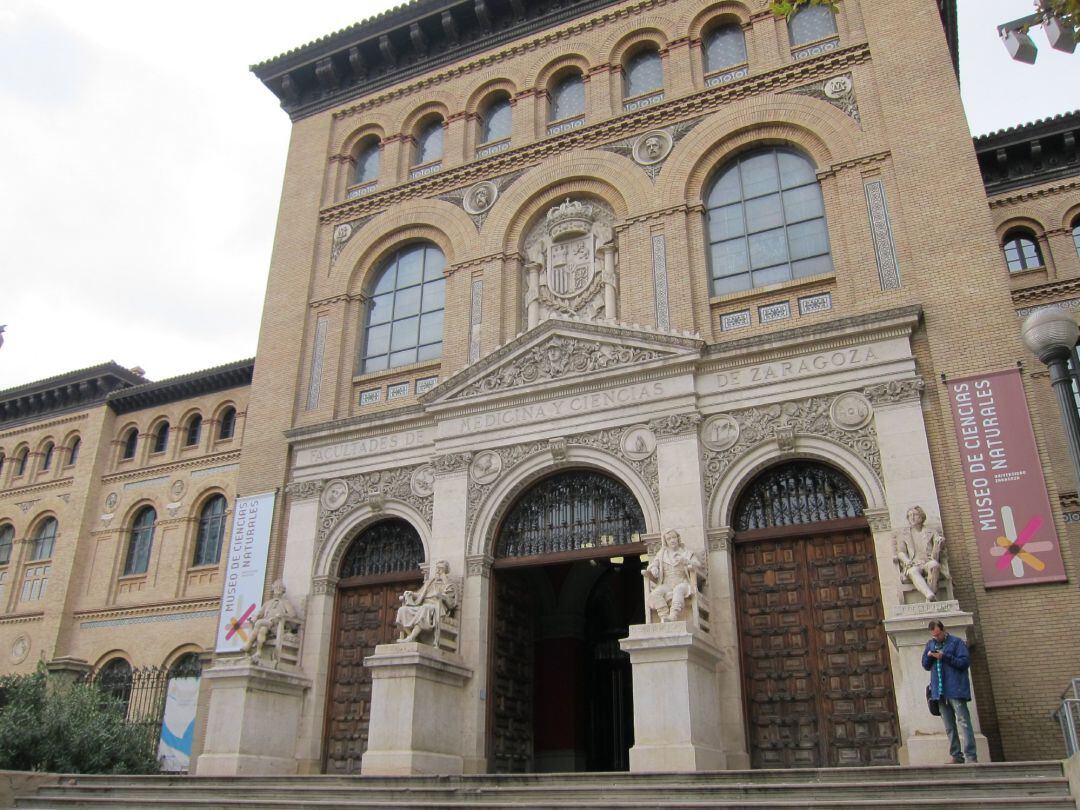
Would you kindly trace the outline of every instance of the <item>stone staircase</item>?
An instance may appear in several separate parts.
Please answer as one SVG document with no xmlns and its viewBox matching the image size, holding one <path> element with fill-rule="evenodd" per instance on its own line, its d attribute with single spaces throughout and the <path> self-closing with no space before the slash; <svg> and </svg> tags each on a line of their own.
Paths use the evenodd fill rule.
<svg viewBox="0 0 1080 810">
<path fill-rule="evenodd" d="M 946 767 L 898 767 L 736 771 L 683 774 L 529 774 L 505 776 L 417 777 L 357 777 L 323 776 L 210 778 L 164 776 L 150 777 L 64 776 L 15 801 L 15 807 L 54 810 L 73 808 L 176 810 L 244 808 L 251 810 L 402 810 L 440 810 L 454 808 L 588 808 L 594 810 L 661 808 L 798 808 L 861 810 L 893 808 L 952 810 L 959 808 L 1019 808 L 1023 810 L 1077 810 L 1060 762 L 1018 762 Z"/>
</svg>

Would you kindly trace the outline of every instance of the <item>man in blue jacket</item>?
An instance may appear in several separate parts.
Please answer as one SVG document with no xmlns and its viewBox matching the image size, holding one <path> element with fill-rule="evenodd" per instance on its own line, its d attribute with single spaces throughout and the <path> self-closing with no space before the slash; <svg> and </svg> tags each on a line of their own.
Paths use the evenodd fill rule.
<svg viewBox="0 0 1080 810">
<path fill-rule="evenodd" d="M 969 662 L 968 648 L 963 640 L 947 633 L 941 621 L 933 620 L 928 623 L 931 636 L 927 643 L 922 656 L 922 667 L 931 673 L 931 696 L 939 701 L 941 715 L 949 741 L 951 758 L 948 764 L 977 763 L 976 744 L 968 707 L 971 696 L 968 674 Z M 963 734 L 963 750 L 959 735 Z"/>
</svg>

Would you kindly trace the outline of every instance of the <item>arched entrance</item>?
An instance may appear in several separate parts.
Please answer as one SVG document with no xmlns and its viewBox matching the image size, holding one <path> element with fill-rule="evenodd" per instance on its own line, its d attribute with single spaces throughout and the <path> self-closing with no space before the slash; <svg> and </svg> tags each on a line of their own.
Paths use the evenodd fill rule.
<svg viewBox="0 0 1080 810">
<path fill-rule="evenodd" d="M 393 518 L 370 525 L 352 541 L 341 563 L 336 597 L 323 751 L 324 771 L 329 774 L 360 773 L 361 756 L 367 748 L 372 682 L 370 670 L 363 665 L 364 658 L 372 654 L 376 645 L 394 641 L 398 637 L 394 622 L 401 592 L 421 585 L 420 565 L 424 556 L 422 543 L 415 529 L 405 520 Z"/>
<path fill-rule="evenodd" d="M 629 625 L 645 621 L 639 557 L 644 551 L 645 520 L 639 503 L 623 484 L 597 471 L 581 469 L 557 473 L 534 484 L 509 509 L 496 537 L 492 604 L 488 757 L 493 772 L 626 770 L 633 732 L 632 687 L 629 659 L 619 648 L 618 639 L 627 636 Z"/>
<path fill-rule="evenodd" d="M 809 460 L 778 465 L 759 474 L 740 495 L 734 511 L 736 588 L 744 695 L 752 767 L 783 768 L 895 764 L 899 733 L 873 542 L 864 514 L 864 498 L 851 481 L 832 467 Z"/>
</svg>

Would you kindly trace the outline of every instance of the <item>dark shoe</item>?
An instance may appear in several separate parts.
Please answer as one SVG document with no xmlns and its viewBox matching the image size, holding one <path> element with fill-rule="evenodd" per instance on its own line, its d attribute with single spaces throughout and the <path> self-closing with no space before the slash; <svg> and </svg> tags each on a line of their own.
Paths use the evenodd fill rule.
<svg viewBox="0 0 1080 810">
<path fill-rule="evenodd" d="M 951 758 L 944 763 L 947 765 L 952 765 L 965 764 L 965 760 L 961 758 Z"/>
</svg>

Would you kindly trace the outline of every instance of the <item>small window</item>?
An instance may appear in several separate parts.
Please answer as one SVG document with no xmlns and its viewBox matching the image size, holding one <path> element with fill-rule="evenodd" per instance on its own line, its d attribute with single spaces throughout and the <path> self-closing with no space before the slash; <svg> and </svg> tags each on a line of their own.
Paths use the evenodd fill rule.
<svg viewBox="0 0 1080 810">
<path fill-rule="evenodd" d="M 445 279 L 443 275 L 445 260 L 439 248 L 429 243 L 414 243 L 394 253 L 383 266 L 370 289 L 363 349 L 360 364 L 361 374 L 439 358 L 442 350 Z"/>
<path fill-rule="evenodd" d="M 381 144 L 377 139 L 368 138 L 363 143 L 357 155 L 354 180 L 354 184 L 366 184 L 377 180 L 380 172 L 381 152 Z"/>
<path fill-rule="evenodd" d="M 486 106 L 481 116 L 481 143 L 487 143 L 502 140 L 511 137 L 512 125 L 512 109 L 509 97 L 504 95 L 493 100 Z"/>
<path fill-rule="evenodd" d="M 552 89 L 549 110 L 549 121 L 559 121 L 584 115 L 585 111 L 585 87 L 582 75 L 578 72 L 573 72 L 560 79 Z"/>
<path fill-rule="evenodd" d="M 132 525 L 128 548 L 123 572 L 123 576 L 142 574 L 146 573 L 148 566 L 152 546 L 156 513 L 152 507 L 145 507 L 137 513 Z"/>
<path fill-rule="evenodd" d="M 1080 216 L 1073 220 L 1072 229 L 1072 237 L 1077 254 L 1080 255 Z"/>
<path fill-rule="evenodd" d="M 791 44 L 795 46 L 822 39 L 835 35 L 837 31 L 835 16 L 832 10 L 825 6 L 807 6 L 794 15 L 789 22 L 789 33 Z"/>
<path fill-rule="evenodd" d="M 712 29 L 706 36 L 704 40 L 704 67 L 707 74 L 718 72 L 730 67 L 747 63 L 747 53 L 744 32 L 739 24 L 724 24 Z"/>
<path fill-rule="evenodd" d="M 4 526 L 0 527 L 0 565 L 7 565 L 10 561 L 13 546 L 14 534 L 14 527 L 9 524 Z"/>
<path fill-rule="evenodd" d="M 226 514 L 226 498 L 221 495 L 215 495 L 207 501 L 201 510 L 193 566 L 213 565 L 219 563 L 225 528 Z"/>
<path fill-rule="evenodd" d="M 189 421 L 185 434 L 185 446 L 189 447 L 198 445 L 201 437 L 202 417 L 198 414 L 194 414 Z"/>
<path fill-rule="evenodd" d="M 218 440 L 232 439 L 235 431 L 236 409 L 230 406 L 222 414 L 218 434 Z"/>
<path fill-rule="evenodd" d="M 1020 230 L 1013 230 L 1006 235 L 1003 249 L 1009 271 L 1015 272 L 1044 267 L 1044 262 L 1040 249 L 1034 235 L 1030 231 Z"/>
<path fill-rule="evenodd" d="M 71 466 L 75 465 L 77 461 L 81 445 L 81 440 L 77 435 L 72 439 L 68 453 L 68 465 Z"/>
<path fill-rule="evenodd" d="M 33 534 L 29 559 L 35 561 L 50 559 L 53 555 L 58 525 L 55 518 L 49 517 L 44 520 Z"/>
<path fill-rule="evenodd" d="M 133 427 L 129 429 L 125 436 L 123 444 L 122 459 L 131 459 L 135 457 L 138 437 L 138 429 Z"/>
<path fill-rule="evenodd" d="M 659 52 L 652 48 L 639 51 L 629 58 L 625 66 L 624 85 L 624 97 L 631 98 L 663 89 L 663 75 L 662 60 Z"/>
<path fill-rule="evenodd" d="M 443 155 L 444 135 L 444 126 L 441 118 L 435 118 L 422 126 L 416 137 L 413 165 L 421 165 L 441 159 Z"/>
<path fill-rule="evenodd" d="M 163 453 L 167 448 L 170 428 L 169 423 L 166 421 L 160 424 L 155 431 L 153 445 L 152 453 Z"/>
<path fill-rule="evenodd" d="M 51 468 L 54 454 L 55 445 L 50 441 L 45 447 L 42 456 L 42 463 L 41 467 L 42 471 L 46 471 Z"/>
<path fill-rule="evenodd" d="M 28 464 L 29 451 L 26 447 L 17 456 L 16 466 L 14 474 L 16 477 L 24 475 Z"/>
</svg>

